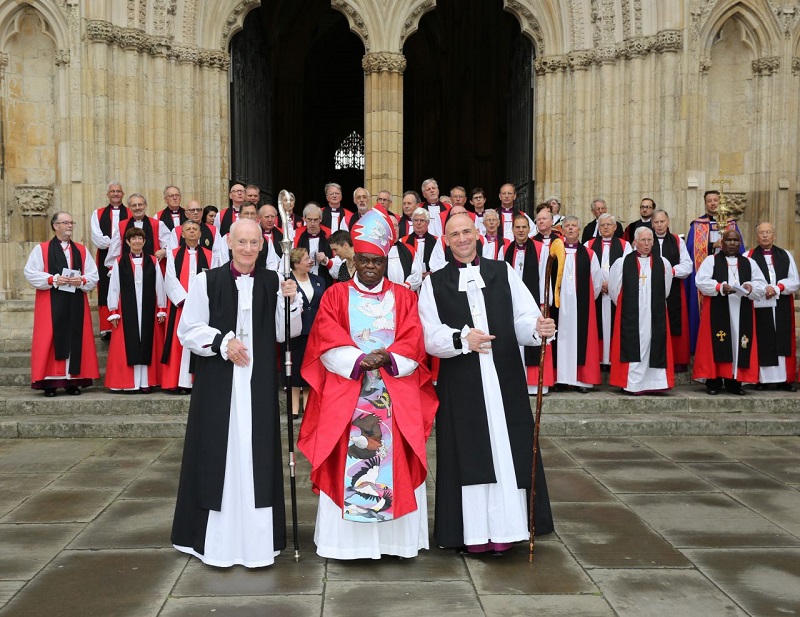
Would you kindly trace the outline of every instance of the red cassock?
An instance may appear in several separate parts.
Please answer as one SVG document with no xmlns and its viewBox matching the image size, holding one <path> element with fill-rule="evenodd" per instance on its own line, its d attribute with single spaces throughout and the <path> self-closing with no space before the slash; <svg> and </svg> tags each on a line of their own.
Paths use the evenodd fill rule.
<svg viewBox="0 0 800 617">
<path fill-rule="evenodd" d="M 349 327 L 349 310 L 348 301 L 352 282 L 331 286 L 324 294 L 309 337 L 302 373 L 311 389 L 297 443 L 298 448 L 312 464 L 311 478 L 314 492 L 325 492 L 339 507 L 343 506 L 343 476 L 348 444 L 347 433 L 363 381 L 348 379 L 326 370 L 319 356 L 333 348 L 354 346 Z M 390 376 L 383 367 L 380 371 L 391 399 L 394 425 L 394 454 L 393 463 L 395 508 L 396 518 L 418 509 L 413 491 L 425 481 L 427 471 L 425 443 L 430 433 L 438 402 L 426 367 L 422 328 L 417 310 L 417 295 L 406 288 L 384 279 L 383 291 L 392 285 L 395 295 L 395 341 L 386 350 L 416 361 L 419 365 L 411 375 L 399 378 Z"/>
<path fill-rule="evenodd" d="M 700 316 L 700 324 L 697 341 L 692 375 L 692 379 L 709 379 L 720 378 L 733 379 L 733 364 L 729 362 L 715 362 L 713 352 L 711 340 L 711 306 L 712 297 L 704 295 Z M 736 380 L 741 382 L 754 383 L 759 382 L 759 371 L 757 337 L 753 335 L 750 354 L 750 366 L 746 368 L 738 367 Z M 756 332 L 754 312 L 751 308 L 751 319 L 753 319 L 753 332 Z"/>
<path fill-rule="evenodd" d="M 672 353 L 675 364 L 688 365 L 690 362 L 690 331 L 688 313 L 688 306 L 686 292 L 686 287 L 683 280 L 675 279 L 673 282 L 673 289 L 676 285 L 680 291 L 680 298 L 681 306 L 680 310 L 681 328 L 681 333 L 678 335 L 670 335 Z"/>
<path fill-rule="evenodd" d="M 124 319 L 120 318 L 117 322 L 117 327 L 113 329 L 108 352 L 108 359 L 104 384 L 106 388 L 117 390 L 129 390 L 135 388 L 133 369 L 127 362 L 127 358 L 124 331 Z M 158 386 L 160 382 L 161 365 L 160 361 L 163 348 L 163 326 L 158 323 L 156 315 L 160 307 L 156 306 L 156 310 L 152 317 L 143 315 L 143 319 L 150 318 L 154 319 L 154 333 L 152 347 L 151 360 L 148 366 L 148 387 Z M 111 315 L 123 315 L 122 302 L 120 298 L 119 308 L 111 311 Z M 158 260 L 153 256 L 145 256 L 153 261 L 154 265 L 158 268 Z M 120 257 L 115 267 L 119 268 Z"/>
<path fill-rule="evenodd" d="M 31 355 L 31 383 L 35 384 L 48 376 L 59 376 L 68 374 L 66 360 L 55 360 L 53 333 L 53 322 L 51 310 L 50 290 L 36 290 Z M 69 375 L 74 379 L 99 379 L 99 371 L 93 330 L 87 294 L 83 292 L 84 302 L 82 347 L 80 375 Z M 48 242 L 39 244 L 44 264 L 44 272 L 48 271 Z M 86 247 L 73 242 L 81 255 L 82 263 L 86 264 Z"/>
<path fill-rule="evenodd" d="M 161 367 L 161 388 L 165 390 L 178 388 L 180 374 L 183 348 L 177 336 L 177 331 L 182 313 L 183 305 L 175 306 L 170 303 L 170 313 L 165 323 L 174 322 L 171 334 L 171 341 L 168 360 Z M 190 273 L 190 260 L 187 254 L 181 265 L 181 273 L 176 273 L 183 289 L 188 292 Z M 209 268 L 212 262 L 212 254 L 210 250 L 202 247 L 197 248 L 204 253 Z M 172 251 L 173 259 L 183 246 Z M 176 311 L 173 319 L 172 311 Z M 201 268 L 198 264 L 198 274 Z M 170 336 L 169 331 L 165 335 Z"/>
</svg>

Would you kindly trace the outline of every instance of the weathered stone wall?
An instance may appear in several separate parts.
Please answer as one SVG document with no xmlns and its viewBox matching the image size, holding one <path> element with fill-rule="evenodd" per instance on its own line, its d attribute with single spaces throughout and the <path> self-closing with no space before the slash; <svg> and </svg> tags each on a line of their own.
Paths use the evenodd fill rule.
<svg viewBox="0 0 800 617">
<path fill-rule="evenodd" d="M 672 214 L 673 231 L 684 232 L 692 218 L 702 212 L 702 195 L 722 169 L 733 182 L 724 188 L 746 208 L 743 225 L 752 245 L 755 222 L 768 218 L 777 224 L 780 245 L 799 248 L 800 200 L 798 196 L 800 112 L 800 0 L 503 0 L 503 8 L 515 16 L 536 50 L 535 171 L 537 198 L 559 194 L 566 210 L 587 219 L 592 197 L 605 196 L 612 211 L 625 221 L 637 216 L 639 199 L 649 195 Z M 69 210 L 77 220 L 76 239 L 89 241 L 89 213 L 104 202 L 107 181 L 119 178 L 127 193 L 143 192 L 153 212 L 162 206 L 161 189 L 171 182 L 181 187 L 185 199 L 198 198 L 204 203 L 225 203 L 229 171 L 228 44 L 258 0 L 0 0 L 0 300 L 31 297 L 20 273 L 31 244 L 48 236 L 47 216 L 57 209 Z M 436 0 L 331 0 L 331 6 L 344 14 L 364 45 L 366 178 L 368 186 L 388 186 L 397 197 L 407 187 L 402 180 L 404 43 L 416 30 L 423 14 L 436 10 Z"/>
</svg>

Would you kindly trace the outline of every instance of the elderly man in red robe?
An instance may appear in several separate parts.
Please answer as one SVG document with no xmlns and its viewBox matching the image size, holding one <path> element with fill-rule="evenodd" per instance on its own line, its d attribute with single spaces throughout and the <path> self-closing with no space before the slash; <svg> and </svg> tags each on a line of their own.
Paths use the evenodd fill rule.
<svg viewBox="0 0 800 617">
<path fill-rule="evenodd" d="M 31 388 L 43 390 L 46 397 L 54 397 L 57 388 L 64 387 L 69 394 L 80 395 L 80 387 L 91 386 L 93 379 L 100 377 L 87 295 L 98 283 L 98 270 L 86 247 L 72 241 L 74 221 L 67 212 L 56 212 L 51 219 L 51 226 L 55 233 L 55 237 L 34 247 L 24 269 L 25 278 L 36 290 L 31 358 Z"/>
<path fill-rule="evenodd" d="M 318 555 L 338 559 L 379 558 L 385 554 L 406 558 L 417 556 L 419 550 L 428 548 L 428 521 L 425 482 L 427 471 L 425 443 L 430 432 L 437 404 L 425 359 L 416 295 L 404 286 L 393 283 L 385 277 L 387 255 L 394 242 L 394 229 L 386 214 L 376 207 L 364 214 L 352 228 L 356 276 L 349 282 L 331 287 L 323 297 L 309 340 L 301 373 L 312 387 L 297 445 L 311 462 L 313 489 L 320 495 L 315 534 Z"/>
</svg>

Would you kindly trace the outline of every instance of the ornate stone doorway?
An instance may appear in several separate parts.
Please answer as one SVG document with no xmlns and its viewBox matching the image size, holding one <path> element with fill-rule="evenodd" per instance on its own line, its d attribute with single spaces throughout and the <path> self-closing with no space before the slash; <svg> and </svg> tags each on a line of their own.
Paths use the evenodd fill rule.
<svg viewBox="0 0 800 617">
<path fill-rule="evenodd" d="M 534 100 L 532 70 L 533 46 L 521 33 L 518 21 L 510 13 L 503 11 L 501 2 L 489 0 L 438 0 L 435 9 L 421 18 L 418 31 L 409 38 L 402 50 L 408 61 L 404 76 L 404 187 L 419 190 L 421 181 L 430 176 L 436 177 L 443 192 L 455 185 L 484 188 L 489 198 L 489 205 L 496 206 L 500 184 L 511 181 L 518 187 L 518 207 L 531 207 L 533 198 Z"/>
<path fill-rule="evenodd" d="M 274 196 L 284 187 L 294 192 L 300 206 L 309 199 L 324 202 L 324 184 L 333 181 L 343 185 L 345 205 L 352 205 L 352 193 L 363 181 L 363 162 L 358 166 L 358 157 L 348 159 L 348 164 L 337 166 L 336 152 L 353 133 L 364 139 L 364 74 L 360 64 L 365 49 L 358 37 L 351 32 L 345 16 L 331 8 L 330 0 L 279 0 L 250 11 L 242 29 L 231 41 L 231 168 L 229 176 L 232 181 L 253 182 Z"/>
</svg>

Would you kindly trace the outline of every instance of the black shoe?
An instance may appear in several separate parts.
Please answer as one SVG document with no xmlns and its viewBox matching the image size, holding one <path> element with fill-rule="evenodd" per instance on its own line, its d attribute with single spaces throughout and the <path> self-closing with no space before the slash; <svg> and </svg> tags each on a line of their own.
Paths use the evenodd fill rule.
<svg viewBox="0 0 800 617">
<path fill-rule="evenodd" d="M 79 387 L 77 386 L 69 386 L 65 388 L 67 394 L 75 396 L 77 396 L 81 395 L 81 391 Z"/>
<path fill-rule="evenodd" d="M 754 385 L 754 389 L 756 390 L 763 391 L 767 390 L 768 388 L 767 384 L 764 384 L 759 382 Z"/>
<path fill-rule="evenodd" d="M 728 392 L 733 395 L 742 396 L 746 394 L 746 392 L 743 388 L 739 387 L 738 389 L 729 389 Z"/>
<path fill-rule="evenodd" d="M 710 388 L 708 387 L 706 388 L 706 392 L 709 396 L 710 395 L 714 396 L 719 394 L 719 390 L 714 388 Z"/>
<path fill-rule="evenodd" d="M 142 394 L 149 394 L 152 392 L 152 388 L 150 387 L 143 387 L 139 388 L 138 392 Z"/>
<path fill-rule="evenodd" d="M 586 394 L 590 392 L 590 388 L 584 387 L 578 387 L 577 386 L 576 391 L 582 394 Z"/>
<path fill-rule="evenodd" d="M 53 388 L 48 388 L 44 389 L 44 396 L 50 398 L 51 398 L 56 396 L 56 390 Z"/>
<path fill-rule="evenodd" d="M 111 336 L 111 332 L 102 332 L 100 335 L 101 340 L 106 342 L 110 341 Z"/>
<path fill-rule="evenodd" d="M 792 383 L 786 382 L 777 385 L 777 389 L 782 391 L 791 392 L 797 392 L 797 389 Z"/>
<path fill-rule="evenodd" d="M 553 386 L 553 390 L 557 392 L 563 392 L 567 390 L 567 386 L 561 383 L 557 383 Z"/>
</svg>

